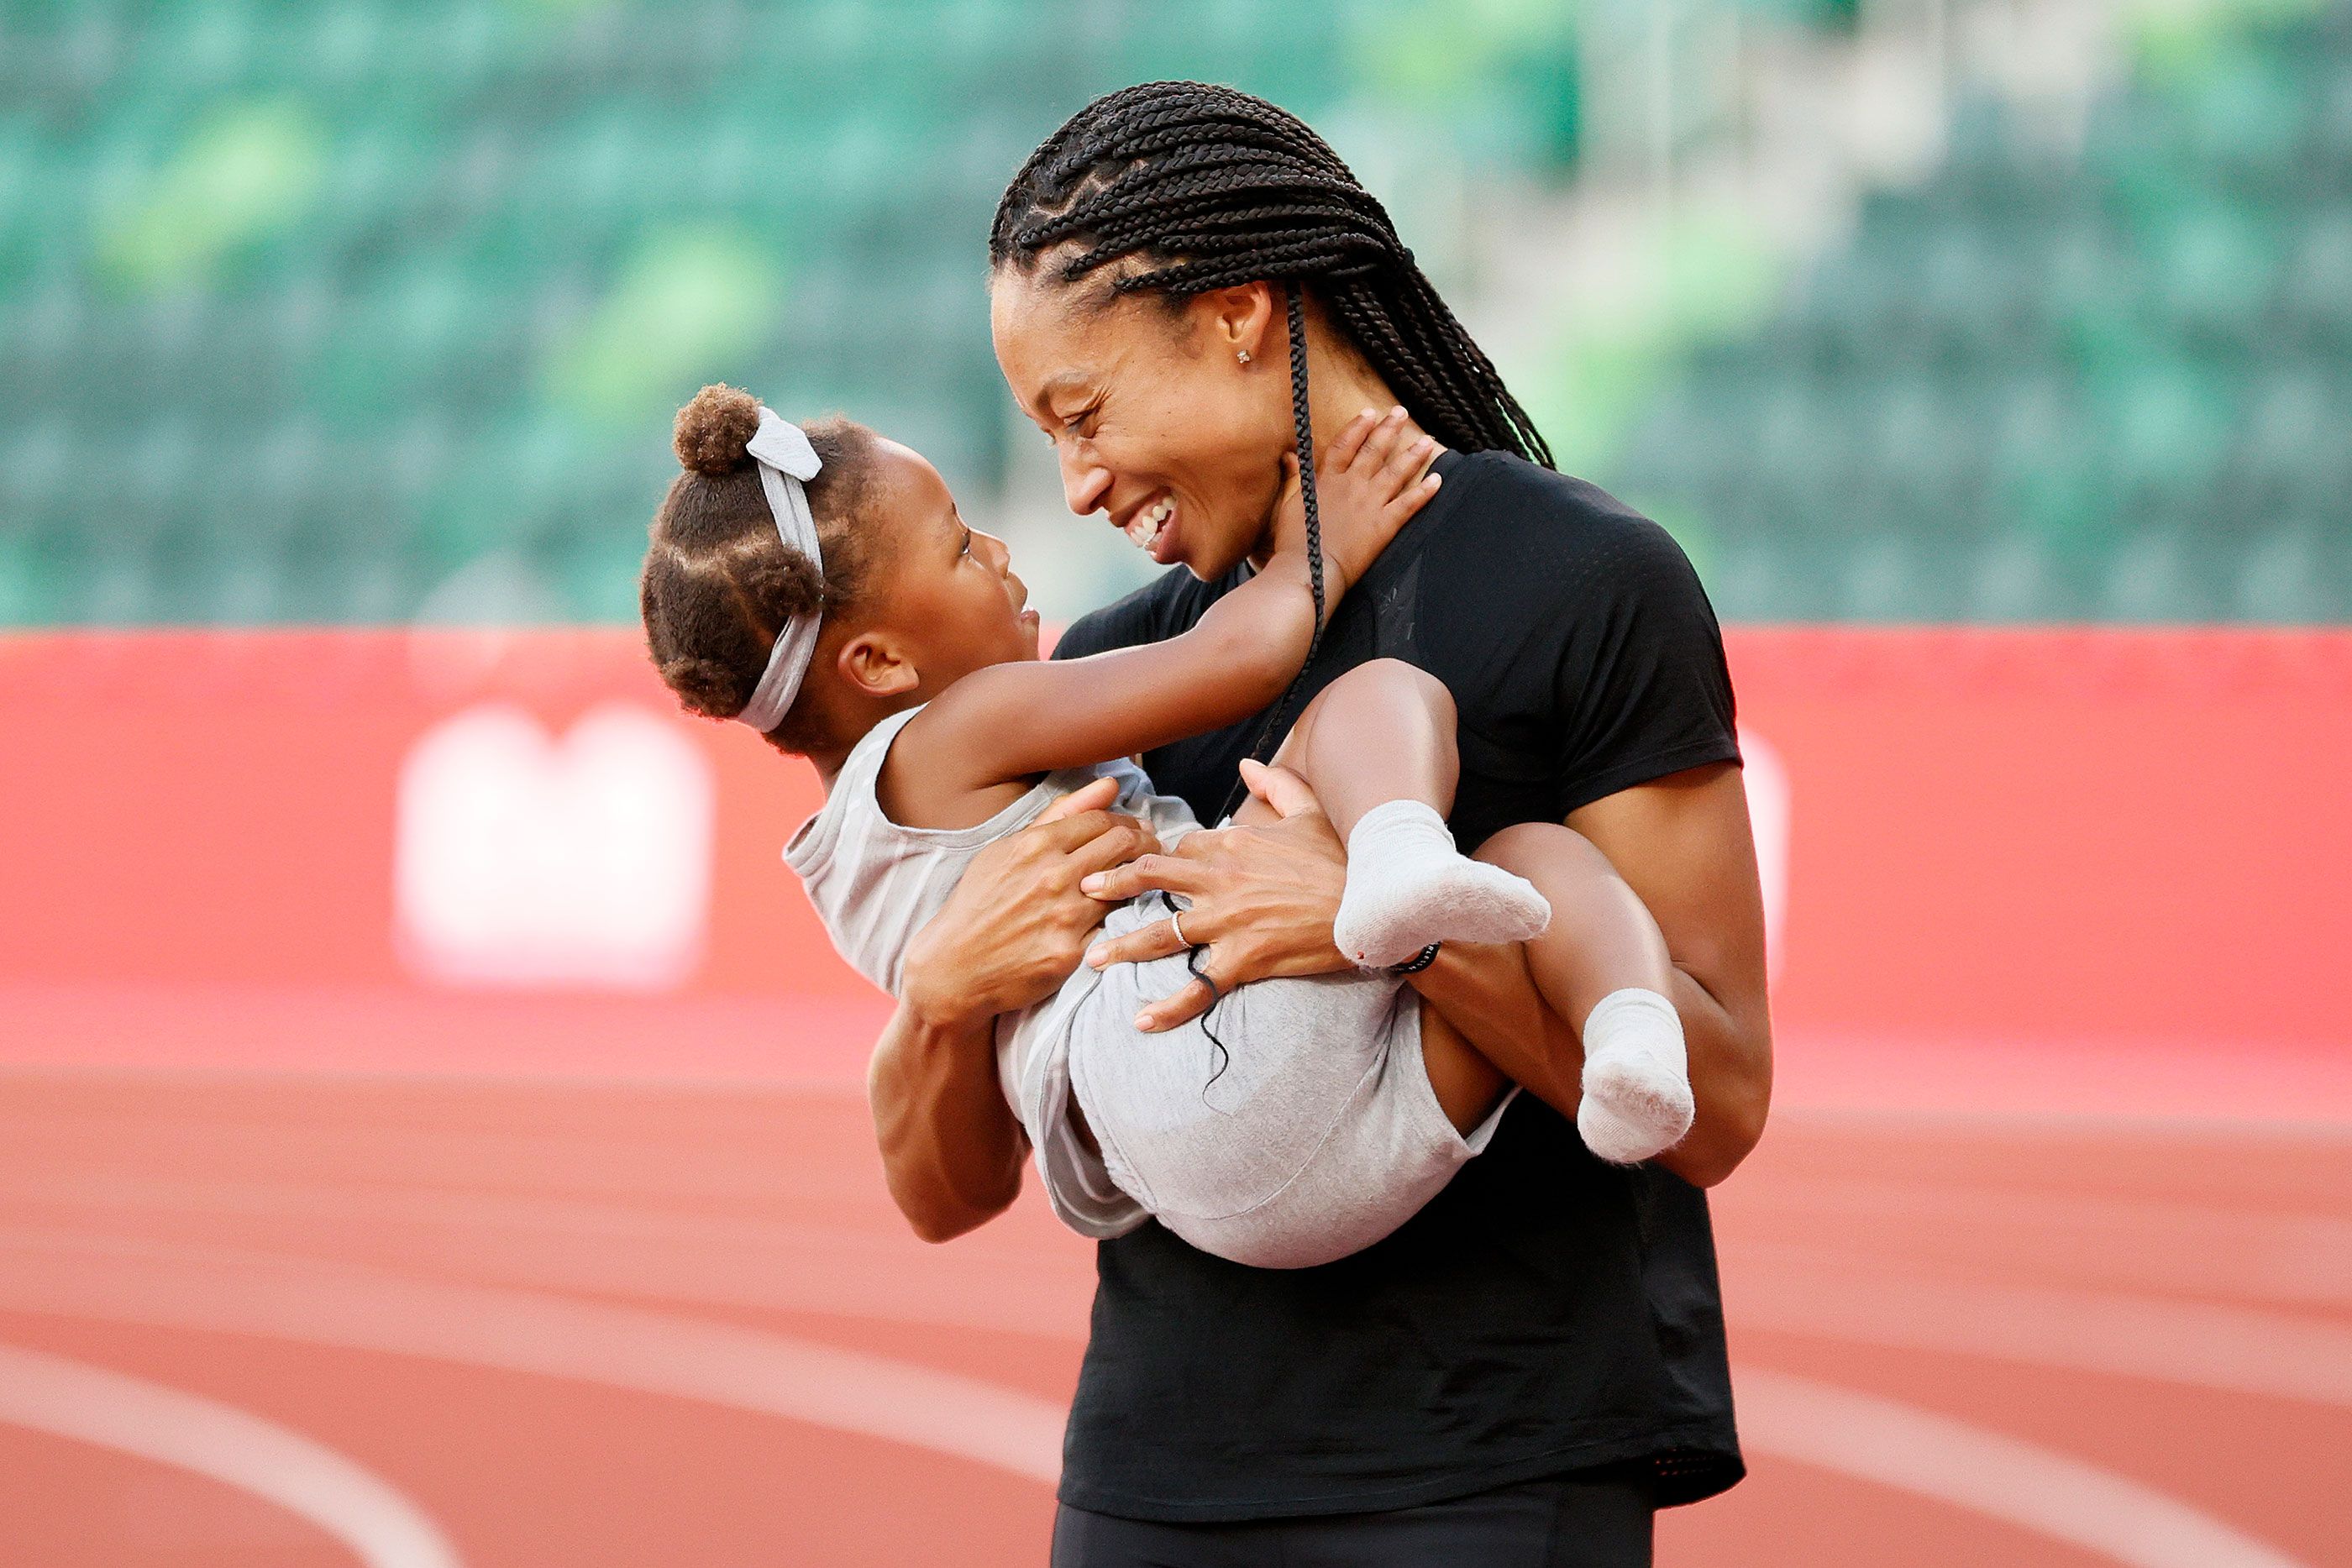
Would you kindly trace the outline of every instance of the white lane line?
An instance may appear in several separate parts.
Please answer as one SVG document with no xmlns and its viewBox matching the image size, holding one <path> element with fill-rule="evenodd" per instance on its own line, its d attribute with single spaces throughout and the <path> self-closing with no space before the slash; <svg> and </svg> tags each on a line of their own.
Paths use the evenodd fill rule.
<svg viewBox="0 0 2352 1568">
<path fill-rule="evenodd" d="M 247 1235 L 248 1243 L 314 1255 L 358 1238 L 374 1265 L 525 1287 L 659 1297 L 665 1300 L 830 1312 L 889 1321 L 1085 1340 L 1094 1278 L 1094 1254 L 1080 1239 L 1057 1229 L 1031 1242 L 1014 1233 L 940 1249 L 919 1242 L 891 1215 L 887 1227 L 828 1226 L 580 1201 L 404 1189 L 342 1194 L 259 1183 L 163 1182 L 96 1176 L 50 1182 L 5 1184 L 0 1194 L 21 1208 L 107 1213 L 107 1228 L 185 1235 L 177 1217 L 192 1215 L 271 1221 L 278 1236 Z M 284 1235 L 297 1222 L 335 1221 L 336 1240 L 322 1239 L 315 1224 Z M 58 1223 L 54 1216 L 22 1213 L 16 1223 Z"/>
<path fill-rule="evenodd" d="M 2294 1114 L 2240 1114 L 2219 1109 L 2201 1114 L 2114 1108 L 2089 1111 L 1957 1105 L 1864 1106 L 1800 1103 L 1792 1092 L 1788 1107 L 1774 1106 L 1773 1124 L 1802 1134 L 1842 1134 L 1905 1137 L 1993 1134 L 2074 1148 L 2091 1138 L 2144 1151 L 2149 1145 L 2195 1140 L 2219 1150 L 2236 1144 L 2332 1147 L 2352 1143 L 2352 1118 L 2328 1114 L 2326 1105 L 2298 1104 Z M 2229 1043 L 2210 1041 L 2187 1046 L 2157 1047 L 2179 1059 L 2185 1057 L 2210 1078 L 2213 1061 L 2231 1053 Z M 1973 1082 L 1981 1082 L 1992 1059 L 1983 1040 L 1958 1041 L 1968 1056 Z M 2043 1041 L 2015 1047 L 2000 1060 L 2036 1064 L 2048 1058 Z M 1867 1049 L 1884 1060 L 1891 1042 L 1881 1033 L 1852 1049 Z M 2134 1065 L 2145 1065 L 2145 1051 L 2134 1054 Z M 1940 1049 L 1954 1042 L 1937 1041 L 1929 1049 Z"/>
<path fill-rule="evenodd" d="M 1076 1249 L 941 1249 L 868 1231 L 556 1201 L 435 1193 L 319 1195 L 252 1183 L 166 1184 L 95 1180 L 79 1193 L 41 1191 L 57 1207 L 271 1218 L 368 1220 L 379 1263 L 525 1288 L 658 1296 L 674 1301 L 831 1312 L 885 1321 L 1084 1339 L 1091 1270 Z M 1725 1241 L 1724 1273 L 1735 1326 L 2011 1361 L 2352 1408 L 2352 1330 L 2317 1320 L 2259 1309 L 2060 1288 L 1996 1285 L 1880 1266 L 1848 1249 Z M 402 1246 L 383 1236 L 386 1220 L 417 1228 L 424 1235 Z"/>
<path fill-rule="evenodd" d="M 1748 1235 L 1776 1233 L 1819 1238 L 1854 1250 L 1885 1249 L 1890 1232 L 1881 1229 L 1851 1230 L 1824 1221 L 1853 1219 L 1902 1227 L 1900 1248 L 1918 1244 L 1949 1255 L 1956 1242 L 1990 1249 L 1992 1257 L 2042 1271 L 2057 1268 L 2121 1287 L 2327 1304 L 2352 1302 L 2352 1218 L 2248 1204 L 2241 1207 L 2182 1200 L 1998 1189 L 1899 1179 L 1781 1177 L 1728 1198 L 1717 1227 Z"/>
<path fill-rule="evenodd" d="M 1895 1348 L 1948 1352 L 2352 1407 L 2352 1331 L 2324 1322 L 2257 1310 L 2062 1289 L 1979 1284 L 1963 1279 L 1870 1270 L 1835 1251 L 1777 1247 L 1730 1249 L 1725 1270 L 1729 1315 L 1738 1325 Z"/>
<path fill-rule="evenodd" d="M 387 1482 L 310 1437 L 238 1407 L 110 1370 L 20 1346 L 0 1343 L 0 1422 L 100 1447 L 204 1476 L 268 1501 L 313 1523 L 350 1549 L 369 1568 L 459 1568 L 460 1557 L 429 1519 Z"/>
<path fill-rule="evenodd" d="M 541 1374 L 703 1402 L 906 1443 L 1049 1483 L 1058 1478 L 1063 1410 L 1036 1396 L 876 1356 L 681 1316 L 512 1291 L 449 1284 L 262 1253 L 58 1235 L 0 1233 L 0 1303 L 24 1310 L 276 1337 Z M 2294 1562 L 2178 1500 L 2071 1457 L 1916 1407 L 1745 1366 L 1737 1375 L 1744 1437 L 1753 1449 L 1939 1500 L 2102 1552 L 2135 1568 L 2295 1568 Z"/>
<path fill-rule="evenodd" d="M 1933 1499 L 2095 1552 L 2133 1568 L 2302 1568 L 2294 1559 L 2171 1496 L 2083 1460 L 1918 1407 L 1788 1375 L 1742 1367 L 1736 1379 L 1742 1441 L 1756 1450 Z"/>
<path fill-rule="evenodd" d="M 778 1334 L 677 1314 L 506 1289 L 430 1281 L 381 1270 L 235 1249 L 13 1232 L 1 1237 L 0 1304 L 24 1311 L 270 1336 L 342 1348 L 412 1355 L 582 1381 L 719 1406 L 906 1444 L 1051 1483 L 1059 1478 L 1063 1410 L 1048 1401 L 971 1378 Z"/>
</svg>

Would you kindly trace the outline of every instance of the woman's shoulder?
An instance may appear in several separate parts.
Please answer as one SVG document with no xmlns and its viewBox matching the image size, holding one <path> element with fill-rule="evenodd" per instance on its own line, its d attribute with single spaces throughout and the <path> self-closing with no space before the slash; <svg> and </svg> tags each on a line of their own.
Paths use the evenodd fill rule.
<svg viewBox="0 0 2352 1568">
<path fill-rule="evenodd" d="M 1496 449 L 1460 455 L 1446 482 L 1460 488 L 1457 505 L 1470 517 L 1499 528 L 1543 528 L 1549 537 L 1590 535 L 1600 538 L 1625 533 L 1644 538 L 1664 531 L 1635 509 L 1591 481 L 1540 465 L 1511 452 Z"/>
<path fill-rule="evenodd" d="M 1697 591 L 1697 579 L 1684 550 L 1668 530 L 1594 483 L 1538 465 L 1513 453 L 1495 450 L 1462 455 L 1445 478 L 1454 498 L 1433 553 L 1444 570 L 1480 577 L 1497 588 L 1509 583 L 1556 592 L 1568 582 L 1633 595 Z"/>
</svg>

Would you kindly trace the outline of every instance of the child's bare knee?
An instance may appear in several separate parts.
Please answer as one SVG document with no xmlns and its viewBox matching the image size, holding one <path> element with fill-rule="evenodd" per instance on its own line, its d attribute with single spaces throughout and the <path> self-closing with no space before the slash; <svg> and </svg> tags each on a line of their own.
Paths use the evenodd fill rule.
<svg viewBox="0 0 2352 1568">
<path fill-rule="evenodd" d="M 1474 857 L 1534 881 L 1544 872 L 1559 870 L 1563 864 L 1582 864 L 1584 857 L 1598 854 L 1581 834 L 1559 823 L 1528 822 L 1511 825 L 1496 831 L 1480 845 Z"/>
<path fill-rule="evenodd" d="M 1384 657 L 1370 660 L 1351 669 L 1343 678 L 1381 691 L 1391 698 L 1417 702 L 1440 716 L 1448 726 L 1454 722 L 1454 708 L 1449 689 L 1436 676 L 1402 659 Z"/>
</svg>

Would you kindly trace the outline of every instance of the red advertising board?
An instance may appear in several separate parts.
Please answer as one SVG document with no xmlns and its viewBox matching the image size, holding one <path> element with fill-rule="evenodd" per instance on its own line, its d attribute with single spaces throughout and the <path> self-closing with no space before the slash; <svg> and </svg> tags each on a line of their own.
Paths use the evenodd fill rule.
<svg viewBox="0 0 2352 1568">
<path fill-rule="evenodd" d="M 835 958 L 777 852 L 819 797 L 810 772 L 734 727 L 680 718 L 625 630 L 48 633 L 0 639 L 0 1030 L 20 1057 L 121 1051 L 127 1035 L 188 1036 L 201 1057 L 298 993 L 377 1045 L 350 1060 L 432 1061 L 435 1043 L 402 1035 L 445 1004 L 564 1040 L 641 1040 L 660 1019 L 825 1019 L 854 1037 L 876 1017 L 873 994 Z M 2285 632 L 1748 629 L 1730 635 L 1762 855 L 1772 888 L 1776 1020 L 1782 1040 L 1885 1062 L 1967 1041 L 1987 1061 L 2031 1061 L 2058 1042 L 2147 1052 L 2265 1056 L 2332 1071 L 2352 1000 L 2352 633 Z"/>
</svg>

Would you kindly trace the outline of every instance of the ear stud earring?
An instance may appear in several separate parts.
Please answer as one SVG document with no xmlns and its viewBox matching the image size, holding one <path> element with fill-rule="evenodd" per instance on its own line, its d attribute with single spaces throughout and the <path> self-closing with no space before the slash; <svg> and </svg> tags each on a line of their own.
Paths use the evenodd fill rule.
<svg viewBox="0 0 2352 1568">
<path fill-rule="evenodd" d="M 1246 350 L 1239 350 L 1236 356 L 1239 363 L 1245 366 L 1252 361 L 1252 354 Z"/>
</svg>

